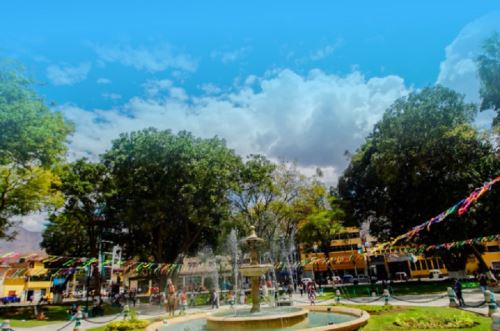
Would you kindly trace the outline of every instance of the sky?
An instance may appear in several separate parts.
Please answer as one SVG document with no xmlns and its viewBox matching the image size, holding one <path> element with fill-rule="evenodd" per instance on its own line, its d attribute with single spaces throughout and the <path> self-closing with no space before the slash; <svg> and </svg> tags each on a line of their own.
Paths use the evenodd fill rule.
<svg viewBox="0 0 500 331">
<path fill-rule="evenodd" d="M 325 183 L 334 184 L 348 163 L 344 151 L 354 152 L 388 107 L 397 99 L 426 86 L 442 84 L 463 93 L 469 101 L 479 101 L 479 85 L 475 60 L 480 51 L 481 42 L 494 31 L 500 31 L 500 2 L 491 0 L 463 1 L 304 1 L 93 1 L 18 1 L 0 2 L 0 58 L 11 58 L 23 64 L 38 83 L 36 88 L 53 110 L 61 112 L 77 126 L 70 143 L 69 157 L 97 158 L 119 134 L 152 126 L 173 131 L 188 130 L 201 137 L 217 136 L 226 139 L 228 146 L 243 156 L 259 152 L 274 160 L 295 161 L 303 172 L 311 175 L 318 166 L 323 170 Z M 36 230 L 43 226 L 39 214 L 24 219 L 25 228 Z M 490 122 L 491 113 L 482 113 L 477 120 L 478 127 Z"/>
</svg>

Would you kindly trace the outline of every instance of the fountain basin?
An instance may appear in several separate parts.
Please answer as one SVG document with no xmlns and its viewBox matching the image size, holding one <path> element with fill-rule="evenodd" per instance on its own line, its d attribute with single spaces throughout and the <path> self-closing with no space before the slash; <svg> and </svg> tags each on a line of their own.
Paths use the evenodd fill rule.
<svg viewBox="0 0 500 331">
<path fill-rule="evenodd" d="M 267 272 L 272 269 L 273 266 L 270 264 L 261 264 L 257 265 L 244 265 L 239 268 L 239 271 L 243 276 L 248 277 L 259 277 L 263 275 Z"/>
<path fill-rule="evenodd" d="M 293 331 L 352 331 L 357 330 L 367 323 L 369 316 L 368 312 L 353 308 L 330 306 L 307 306 L 304 308 L 309 311 L 307 319 L 302 322 L 289 327 L 267 328 L 260 328 L 254 327 L 253 331 L 276 331 L 280 330 Z M 200 313 L 179 317 L 169 320 L 167 325 L 161 322 L 151 324 L 145 329 L 148 331 L 183 331 L 187 330 L 194 331 L 210 331 L 214 330 L 207 327 L 207 317 L 212 313 Z M 249 330 L 238 327 L 231 329 L 231 331 Z"/>
<path fill-rule="evenodd" d="M 280 307 L 282 308 L 266 309 L 256 313 L 251 313 L 246 310 L 227 311 L 214 313 L 207 316 L 207 326 L 209 330 L 259 329 L 273 329 L 286 327 L 294 325 L 303 321 L 307 318 L 308 314 L 307 310 L 303 308 L 293 307 Z"/>
</svg>

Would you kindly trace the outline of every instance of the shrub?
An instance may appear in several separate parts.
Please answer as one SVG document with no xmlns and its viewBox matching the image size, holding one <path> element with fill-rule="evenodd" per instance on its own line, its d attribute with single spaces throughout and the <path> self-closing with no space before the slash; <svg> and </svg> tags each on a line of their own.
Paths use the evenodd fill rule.
<svg viewBox="0 0 500 331">
<path fill-rule="evenodd" d="M 144 329 L 149 323 L 149 321 L 143 320 L 132 320 L 128 321 L 122 321 L 112 322 L 107 325 L 105 330 L 108 331 L 126 331 L 138 329 Z"/>
<path fill-rule="evenodd" d="M 451 316 L 443 317 L 430 317 L 426 316 L 410 317 L 397 317 L 394 323 L 396 326 L 403 327 L 406 329 L 451 329 L 470 328 L 478 324 L 471 318 L 463 314 L 457 314 L 456 316 L 450 317 Z"/>
</svg>

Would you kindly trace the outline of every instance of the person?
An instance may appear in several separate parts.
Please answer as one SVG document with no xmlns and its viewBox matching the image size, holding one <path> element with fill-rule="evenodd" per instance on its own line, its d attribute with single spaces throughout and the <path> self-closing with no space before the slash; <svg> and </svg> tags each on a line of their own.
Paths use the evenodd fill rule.
<svg viewBox="0 0 500 331">
<path fill-rule="evenodd" d="M 483 274 L 482 273 L 479 277 L 479 280 L 480 288 L 483 294 L 487 289 L 487 277 Z"/>
<path fill-rule="evenodd" d="M 179 300 L 181 308 L 179 315 L 183 315 L 186 314 L 187 304 L 187 294 L 185 289 L 183 289 L 179 296 Z"/>
<path fill-rule="evenodd" d="M 246 297 L 245 290 L 243 289 L 241 289 L 240 296 L 240 304 L 243 305 L 246 303 Z"/>
<path fill-rule="evenodd" d="M 81 321 L 83 318 L 83 314 L 79 305 L 76 306 L 76 311 L 72 318 L 73 321 L 75 321 L 74 331 L 80 331 L 82 330 L 81 325 Z"/>
<path fill-rule="evenodd" d="M 459 306 L 461 307 L 465 306 L 465 303 L 462 294 L 462 285 L 458 278 L 455 282 L 454 286 L 454 290 L 456 294 L 456 296 L 459 302 Z"/>
<path fill-rule="evenodd" d="M 293 285 L 290 283 L 289 283 L 287 291 L 289 296 L 289 300 L 292 300 L 293 291 L 294 289 L 293 290 Z"/>
<path fill-rule="evenodd" d="M 191 308 L 195 306 L 195 297 L 194 290 L 190 292 L 189 299 L 189 307 L 191 307 Z"/>
<path fill-rule="evenodd" d="M 130 310 L 130 308 L 128 304 L 125 304 L 123 310 L 123 320 L 127 320 L 129 316 Z"/>
<path fill-rule="evenodd" d="M 69 310 L 68 308 L 68 314 L 71 319 L 74 315 L 75 315 L 77 311 L 77 307 L 76 304 L 72 304 L 70 308 Z"/>
<path fill-rule="evenodd" d="M 10 321 L 8 320 L 4 320 L 1 325 L 0 327 L 1 331 L 14 331 L 10 326 Z"/>
<path fill-rule="evenodd" d="M 176 296 L 176 292 L 175 287 L 171 279 L 167 279 L 167 310 L 169 314 L 169 316 L 174 316 L 175 312 Z"/>
<path fill-rule="evenodd" d="M 309 283 L 307 286 L 308 297 L 310 301 L 310 304 L 313 305 L 315 304 L 316 293 L 315 292 L 315 286 L 313 282 L 309 282 Z"/>
<path fill-rule="evenodd" d="M 218 299 L 218 294 L 214 288 L 211 293 L 211 300 L 212 309 L 214 309 L 214 307 L 218 309 L 219 308 Z"/>
<path fill-rule="evenodd" d="M 233 292 L 234 291 L 230 291 L 228 295 L 228 302 L 231 308 L 233 308 L 233 307 L 235 303 L 235 296 Z"/>
</svg>

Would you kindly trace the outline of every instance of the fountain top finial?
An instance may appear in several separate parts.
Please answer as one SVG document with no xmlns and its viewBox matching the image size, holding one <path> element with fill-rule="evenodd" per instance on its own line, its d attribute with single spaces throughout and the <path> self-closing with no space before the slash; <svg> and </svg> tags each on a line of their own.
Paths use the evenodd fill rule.
<svg viewBox="0 0 500 331">
<path fill-rule="evenodd" d="M 247 243 L 252 242 L 260 242 L 264 241 L 262 238 L 258 237 L 256 233 L 255 226 L 251 225 L 253 226 L 250 226 L 250 235 L 243 239 L 243 241 Z"/>
</svg>

